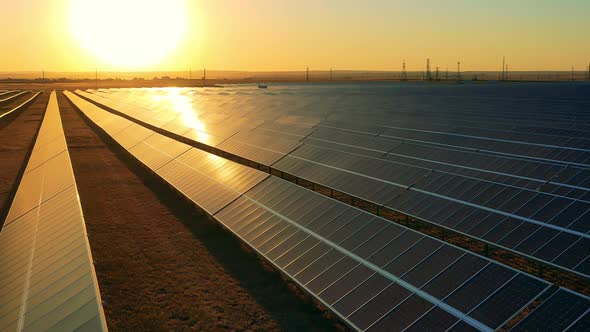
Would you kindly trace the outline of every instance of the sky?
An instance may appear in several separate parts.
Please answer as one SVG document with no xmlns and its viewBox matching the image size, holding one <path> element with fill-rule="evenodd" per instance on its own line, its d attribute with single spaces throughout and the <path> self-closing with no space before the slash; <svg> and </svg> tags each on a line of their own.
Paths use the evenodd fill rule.
<svg viewBox="0 0 590 332">
<path fill-rule="evenodd" d="M 590 60 L 590 46 L 588 34 L 590 30 L 590 0 L 285 0 L 179 0 L 182 4 L 181 17 L 154 18 L 154 13 L 165 13 L 161 10 L 142 13 L 142 7 L 148 8 L 152 5 L 135 6 L 133 11 L 122 5 L 104 11 L 103 1 L 95 1 L 94 8 L 88 4 L 91 0 L 0 0 L 0 71 L 92 71 L 96 68 L 106 71 L 175 70 L 205 67 L 216 70 L 277 71 L 314 69 L 323 70 L 330 68 L 346 70 L 401 70 L 402 60 L 406 60 L 408 70 L 423 70 L 428 57 L 434 66 L 456 68 L 457 59 L 461 61 L 463 70 L 501 70 L 502 56 L 506 58 L 511 70 L 569 70 L 572 65 L 583 71 Z M 119 45 L 134 45 L 130 39 L 150 42 L 152 48 L 140 54 L 160 54 L 156 60 L 136 61 L 114 61 L 88 46 L 94 41 L 79 34 L 89 29 L 71 24 L 76 1 L 84 1 L 81 24 L 90 20 L 94 26 L 107 24 L 108 39 L 119 39 Z M 183 31 L 173 39 L 152 36 L 181 21 Z M 148 24 L 140 29 L 133 29 L 134 24 L 118 25 L 122 16 L 127 23 Z M 167 4 L 167 0 L 143 0 L 157 7 Z M 100 19 L 90 19 L 101 8 Z M 108 50 L 115 59 L 125 57 Z"/>
</svg>

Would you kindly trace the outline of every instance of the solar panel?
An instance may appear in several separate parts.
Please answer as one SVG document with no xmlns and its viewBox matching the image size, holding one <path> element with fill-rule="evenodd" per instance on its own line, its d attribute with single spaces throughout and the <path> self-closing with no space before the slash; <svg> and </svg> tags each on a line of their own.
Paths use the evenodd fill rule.
<svg viewBox="0 0 590 332">
<path fill-rule="evenodd" d="M 37 330 L 82 330 L 103 331 L 107 329 L 94 270 L 83 217 L 63 131 L 55 91 L 50 96 L 49 103 L 32 152 L 6 220 L 0 234 L 0 330 L 6 331 Z"/>
<path fill-rule="evenodd" d="M 4 98 L 0 98 L 0 105 L 3 105 L 15 100 L 21 96 L 27 93 L 29 93 L 32 91 L 21 91 L 14 94 Z"/>
<path fill-rule="evenodd" d="M 7 91 L 3 90 L 0 90 L 0 96 L 4 96 L 10 94 L 15 93 L 18 91 L 12 90 Z"/>
<path fill-rule="evenodd" d="M 31 97 L 22 103 L 9 110 L 5 111 L 4 113 L 0 114 L 0 119 L 6 118 L 12 115 L 21 110 L 25 107 L 32 103 L 42 92 L 37 92 Z"/>
<path fill-rule="evenodd" d="M 587 330 L 588 324 L 590 317 L 590 298 L 571 292 L 566 289 L 560 288 L 539 306 L 534 309 L 527 317 L 516 325 L 511 331 L 533 331 L 537 330 L 566 331 L 582 331 Z"/>
<path fill-rule="evenodd" d="M 199 131 L 219 139 L 210 144 L 206 140 L 195 140 L 298 177 L 480 240 L 525 256 L 534 258 L 584 276 L 589 276 L 590 188 L 590 172 L 587 161 L 590 135 L 579 124 L 589 116 L 584 110 L 585 102 L 531 100 L 526 103 L 499 98 L 477 97 L 490 102 L 482 105 L 477 98 L 440 96 L 428 99 L 395 95 L 395 100 L 381 87 L 358 88 L 354 90 L 328 88 L 316 90 L 302 88 L 293 93 L 286 88 L 272 95 L 243 91 L 239 87 L 232 93 L 193 89 L 177 90 L 167 98 L 165 90 L 152 89 L 124 90 L 105 90 L 100 93 L 79 92 L 84 96 L 155 126 L 181 133 L 183 122 L 178 117 L 167 123 L 161 123 L 162 113 L 189 114 L 199 123 Z M 449 100 L 457 104 L 452 109 L 446 104 Z M 139 115 L 132 113 L 135 108 L 143 109 Z M 189 130 L 189 121 L 184 121 L 184 129 Z M 160 102 L 154 100 L 153 95 L 160 95 Z"/>
<path fill-rule="evenodd" d="M 355 329 L 360 330 L 419 330 L 430 327 L 454 330 L 493 330 L 501 327 L 551 286 L 547 282 L 363 211 L 281 179 L 194 148 L 190 148 L 184 152 L 168 155 L 169 160 L 163 165 L 150 162 L 150 158 L 137 158 L 153 171 L 204 210 Z M 129 121 L 101 109 L 68 91 L 65 95 L 88 117 L 104 123 L 111 121 Z M 151 149 L 147 154 L 166 155 L 166 143 Z M 127 149 L 132 154 L 135 146 L 161 135 L 144 133 L 144 140 Z M 117 134 L 112 127 L 102 126 L 103 130 L 116 140 Z"/>
</svg>

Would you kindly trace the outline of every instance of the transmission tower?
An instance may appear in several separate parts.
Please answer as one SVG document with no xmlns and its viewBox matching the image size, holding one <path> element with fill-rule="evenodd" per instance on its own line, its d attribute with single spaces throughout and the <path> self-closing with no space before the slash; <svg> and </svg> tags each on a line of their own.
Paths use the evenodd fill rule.
<svg viewBox="0 0 590 332">
<path fill-rule="evenodd" d="M 435 75 L 435 79 L 436 81 L 440 81 L 439 74 L 439 68 L 437 65 Z"/>
<path fill-rule="evenodd" d="M 427 57 L 426 74 L 426 79 L 428 80 L 432 80 L 431 72 L 430 67 L 430 59 L 428 58 Z"/>
<path fill-rule="evenodd" d="M 407 77 L 406 66 L 405 60 L 404 58 L 403 63 L 401 76 L 401 80 L 403 81 L 407 81 Z"/>
<path fill-rule="evenodd" d="M 504 81 L 506 80 L 506 58 L 504 55 L 502 58 L 502 76 L 501 80 Z"/>
</svg>

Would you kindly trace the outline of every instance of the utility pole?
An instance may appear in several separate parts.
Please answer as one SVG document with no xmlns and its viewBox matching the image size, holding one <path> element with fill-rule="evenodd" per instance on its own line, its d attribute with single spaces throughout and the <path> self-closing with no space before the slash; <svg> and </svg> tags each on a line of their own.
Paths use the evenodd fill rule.
<svg viewBox="0 0 590 332">
<path fill-rule="evenodd" d="M 207 86 L 206 85 L 206 68 L 203 68 L 203 87 Z"/>
<path fill-rule="evenodd" d="M 457 64 L 457 81 L 461 81 L 461 74 L 460 65 L 460 61 L 458 61 Z"/>
<path fill-rule="evenodd" d="M 448 82 L 449 76 L 448 64 L 446 67 L 446 71 L 445 80 L 447 80 Z"/>
<path fill-rule="evenodd" d="M 427 58 L 426 75 L 426 79 L 430 81 L 431 80 L 432 80 L 431 72 L 430 67 L 430 60 L 431 59 Z"/>
<path fill-rule="evenodd" d="M 440 81 L 439 74 L 439 68 L 437 65 L 435 75 L 435 79 L 436 81 Z"/>
<path fill-rule="evenodd" d="M 508 64 L 506 64 L 505 67 L 505 72 L 504 74 L 505 80 L 508 80 Z"/>
<path fill-rule="evenodd" d="M 189 68 L 189 80 L 192 80 L 192 68 Z"/>
<path fill-rule="evenodd" d="M 45 73 L 43 68 L 42 73 L 42 80 L 45 81 Z"/>
<path fill-rule="evenodd" d="M 309 67 L 306 67 L 306 82 L 309 82 Z"/>
<path fill-rule="evenodd" d="M 331 69 L 330 67 L 330 81 L 332 81 L 333 77 L 332 67 Z"/>
</svg>

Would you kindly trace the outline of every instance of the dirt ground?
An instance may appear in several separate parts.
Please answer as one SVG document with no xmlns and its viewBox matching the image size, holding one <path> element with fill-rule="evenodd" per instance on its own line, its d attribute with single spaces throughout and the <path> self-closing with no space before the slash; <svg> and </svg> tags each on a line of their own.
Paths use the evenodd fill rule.
<svg viewBox="0 0 590 332">
<path fill-rule="evenodd" d="M 33 146 L 35 137 L 41 122 L 49 97 L 49 93 L 44 93 L 37 98 L 35 102 L 15 116 L 8 119 L 0 119 L 0 226 L 1 228 L 9 208 L 9 202 L 16 191 L 16 187 L 24 169 L 25 162 L 28 158 L 28 155 Z M 6 110 L 11 109 L 24 101 L 21 98 L 0 108 L 0 114 L 3 114 Z M 32 96 L 28 93 L 25 100 Z"/>
<path fill-rule="evenodd" d="M 98 136 L 71 106 L 60 92 L 58 100 L 87 227 L 108 326 L 111 331 L 166 330 L 245 331 L 326 331 L 340 329 L 334 322 L 328 319 L 309 302 L 296 295 L 277 273 L 264 268 L 257 258 L 242 249 L 238 241 L 218 225 L 208 220 L 195 209 L 180 201 L 171 191 L 131 160 L 122 149 Z"/>
</svg>

